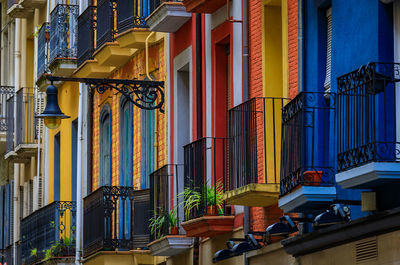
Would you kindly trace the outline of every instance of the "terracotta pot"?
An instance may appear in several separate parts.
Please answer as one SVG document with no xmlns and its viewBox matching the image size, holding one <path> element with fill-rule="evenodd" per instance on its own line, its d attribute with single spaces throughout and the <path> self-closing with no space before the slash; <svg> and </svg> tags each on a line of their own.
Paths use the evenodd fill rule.
<svg viewBox="0 0 400 265">
<path fill-rule="evenodd" d="M 323 171 L 306 171 L 303 173 L 303 177 L 304 185 L 311 186 L 320 186 L 321 184 L 322 175 Z"/>
<path fill-rule="evenodd" d="M 214 210 L 213 206 L 207 206 L 207 213 L 205 214 L 209 215 L 213 215 L 214 213 L 213 208 Z"/>
<path fill-rule="evenodd" d="M 170 234 L 173 235 L 178 235 L 179 234 L 178 227 L 171 227 L 170 230 Z"/>
</svg>

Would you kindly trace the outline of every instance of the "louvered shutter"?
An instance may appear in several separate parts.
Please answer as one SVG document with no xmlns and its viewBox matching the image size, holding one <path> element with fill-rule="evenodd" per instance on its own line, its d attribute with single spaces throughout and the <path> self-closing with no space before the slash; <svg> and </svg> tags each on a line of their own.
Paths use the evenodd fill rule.
<svg viewBox="0 0 400 265">
<path fill-rule="evenodd" d="M 34 190 L 33 180 L 29 180 L 29 185 L 28 183 L 29 191 L 29 201 L 28 208 L 29 210 L 28 215 L 32 213 L 33 211 L 33 204 L 34 198 L 33 200 L 34 194 L 33 196 Z"/>
<path fill-rule="evenodd" d="M 9 185 L 8 183 L 5 187 L 5 215 L 4 232 L 4 238 L 5 246 L 8 246 L 9 244 L 9 218 L 10 220 L 9 213 L 9 209 L 10 211 L 9 204 Z"/>
<path fill-rule="evenodd" d="M 4 225 L 4 217 L 5 219 L 4 208 L 5 203 L 4 196 L 4 186 L 1 186 L 0 189 L 0 228 L 2 228 Z M 4 249 L 6 247 L 3 244 L 3 240 L 1 240 L 3 237 L 3 230 L 4 229 L 0 229 L 0 249 Z"/>
<path fill-rule="evenodd" d="M 33 211 L 36 211 L 38 208 L 38 178 L 39 177 L 35 176 L 33 178 Z"/>
<path fill-rule="evenodd" d="M 45 93 L 41 92 L 40 93 L 37 89 L 35 96 L 35 111 L 36 115 L 42 113 L 45 107 Z M 39 119 L 35 118 L 36 129 L 35 133 L 36 133 L 35 138 L 38 138 L 39 134 L 42 138 L 43 136 L 43 122 Z"/>
<path fill-rule="evenodd" d="M 326 57 L 326 73 L 324 85 L 325 90 L 330 90 L 331 84 L 331 65 L 332 45 L 332 10 L 330 7 L 326 12 L 327 32 L 327 38 Z"/>
<path fill-rule="evenodd" d="M 11 189 L 10 196 L 11 194 L 10 199 L 10 236 L 11 240 L 10 244 L 13 244 L 14 240 L 14 181 L 11 181 L 10 186 L 10 191 Z"/>
<path fill-rule="evenodd" d="M 38 208 L 41 209 L 39 208 L 43 207 L 43 181 L 42 176 L 38 176 Z"/>
<path fill-rule="evenodd" d="M 29 209 L 29 189 L 28 184 L 29 183 L 25 182 L 23 187 L 24 189 L 23 195 L 24 195 L 22 203 L 23 203 L 23 217 L 26 217 L 28 215 Z"/>
<path fill-rule="evenodd" d="M 24 188 L 25 187 L 21 186 L 18 188 L 20 189 L 19 204 L 19 213 L 20 211 L 19 215 L 20 219 L 22 219 L 24 215 Z"/>
</svg>

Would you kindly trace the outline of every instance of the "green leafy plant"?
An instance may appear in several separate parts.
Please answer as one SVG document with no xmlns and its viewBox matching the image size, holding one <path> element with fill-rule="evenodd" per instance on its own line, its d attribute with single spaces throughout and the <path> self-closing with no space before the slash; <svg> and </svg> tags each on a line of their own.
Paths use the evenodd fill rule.
<svg viewBox="0 0 400 265">
<path fill-rule="evenodd" d="M 161 208 L 157 210 L 154 210 L 153 215 L 150 219 L 150 223 L 149 225 L 151 232 L 151 233 L 155 235 L 156 239 L 160 238 L 161 236 L 162 229 L 167 220 L 166 221 L 166 216 Z"/>
<path fill-rule="evenodd" d="M 43 260 L 41 261 L 46 261 L 54 257 L 63 256 L 65 252 L 66 249 L 73 247 L 74 243 L 74 242 L 71 238 L 67 237 L 64 238 L 51 245 L 49 249 L 45 250 L 45 254 Z"/>
<path fill-rule="evenodd" d="M 221 214 L 223 211 L 223 201 L 224 203 L 223 196 L 223 187 L 221 182 L 217 182 L 216 185 L 209 186 L 207 182 L 206 190 L 206 194 L 207 206 L 212 207 L 216 206 L 219 213 Z"/>
<path fill-rule="evenodd" d="M 186 187 L 182 193 L 178 194 L 178 197 L 183 198 L 184 207 L 185 215 L 188 216 L 193 209 L 194 209 L 198 210 L 201 202 L 201 196 L 200 192 L 193 190 L 187 187 Z"/>
<path fill-rule="evenodd" d="M 177 216 L 176 209 L 173 209 L 169 211 L 168 216 L 168 222 L 170 227 L 177 227 L 178 225 L 179 220 L 178 220 Z"/>
<path fill-rule="evenodd" d="M 33 248 L 32 250 L 31 248 L 30 256 L 33 256 L 31 257 L 36 256 L 37 256 L 37 248 Z"/>
</svg>

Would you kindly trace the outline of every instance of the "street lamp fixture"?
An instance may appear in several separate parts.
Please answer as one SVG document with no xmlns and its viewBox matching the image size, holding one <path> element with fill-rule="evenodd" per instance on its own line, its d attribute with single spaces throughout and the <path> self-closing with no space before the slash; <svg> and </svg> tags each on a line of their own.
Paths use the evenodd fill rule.
<svg viewBox="0 0 400 265">
<path fill-rule="evenodd" d="M 151 110 L 159 109 L 160 113 L 164 113 L 164 94 L 163 90 L 164 86 L 164 81 L 158 81 L 118 79 L 107 79 L 85 78 L 76 78 L 66 77 L 48 76 L 47 78 L 52 84 L 46 89 L 47 99 L 45 111 L 35 117 L 43 118 L 46 126 L 50 129 L 57 129 L 61 123 L 61 119 L 71 118 L 62 112 L 58 104 L 58 100 L 57 95 L 58 91 L 57 87 L 53 85 L 53 82 L 58 81 L 79 82 L 87 84 L 90 89 L 95 89 L 97 93 L 102 94 L 109 90 L 115 90 L 123 95 L 132 103 L 136 106 L 142 109 Z"/>
</svg>

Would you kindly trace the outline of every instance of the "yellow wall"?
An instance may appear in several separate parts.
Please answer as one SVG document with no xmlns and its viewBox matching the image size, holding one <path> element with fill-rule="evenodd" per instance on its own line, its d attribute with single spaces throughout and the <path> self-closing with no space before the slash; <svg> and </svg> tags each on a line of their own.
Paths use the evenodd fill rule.
<svg viewBox="0 0 400 265">
<path fill-rule="evenodd" d="M 54 130 L 49 130 L 48 146 L 49 148 L 49 202 L 54 201 L 54 189 L 53 191 L 54 183 L 54 136 L 60 131 L 60 200 L 65 201 L 71 201 L 71 158 L 72 154 L 71 152 L 72 140 L 71 136 L 72 130 L 72 123 L 78 116 L 79 87 L 77 83 L 66 82 L 58 90 L 58 99 L 61 110 L 67 115 L 72 118 L 62 120 L 60 127 Z"/>
</svg>

